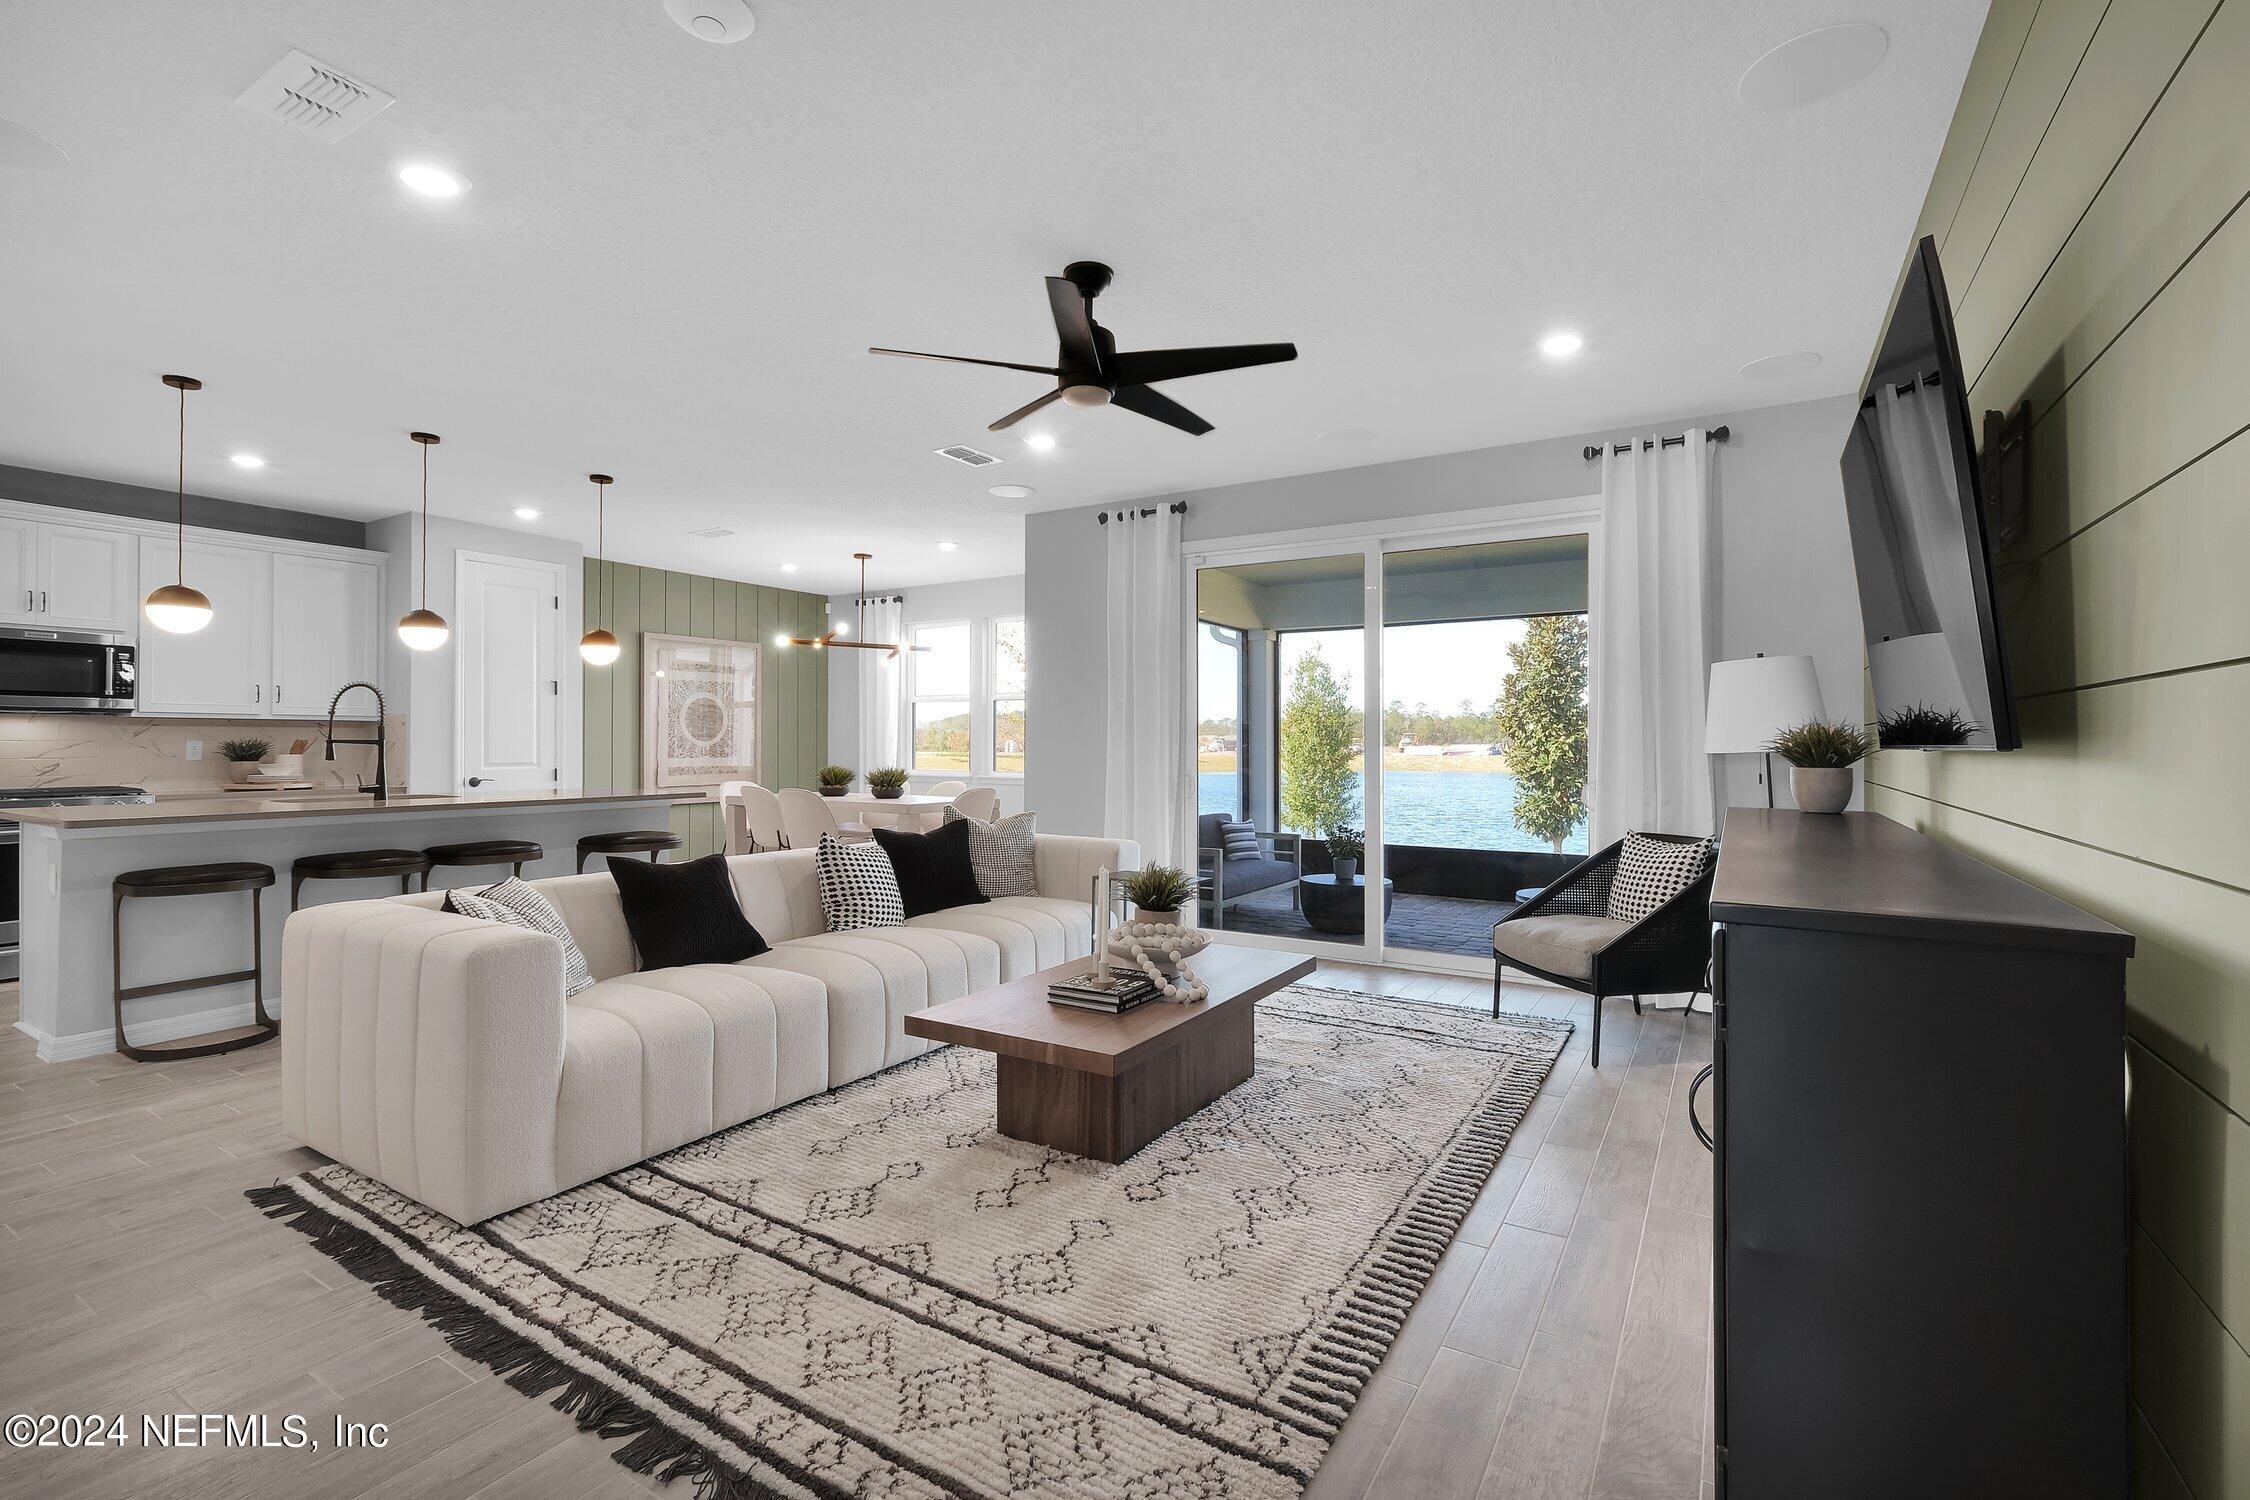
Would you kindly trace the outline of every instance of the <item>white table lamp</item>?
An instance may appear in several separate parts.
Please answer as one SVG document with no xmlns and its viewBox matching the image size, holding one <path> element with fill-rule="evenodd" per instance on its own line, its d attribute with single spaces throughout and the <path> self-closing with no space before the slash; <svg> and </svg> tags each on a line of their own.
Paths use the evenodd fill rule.
<svg viewBox="0 0 2250 1500">
<path fill-rule="evenodd" d="M 1810 655 L 1761 656 L 1713 663 L 1707 693 L 1706 753 L 1711 754 L 1765 753 L 1773 738 L 1782 730 L 1826 717 L 1814 662 Z M 1761 767 L 1769 808 L 1775 806 L 1768 754 Z"/>
</svg>

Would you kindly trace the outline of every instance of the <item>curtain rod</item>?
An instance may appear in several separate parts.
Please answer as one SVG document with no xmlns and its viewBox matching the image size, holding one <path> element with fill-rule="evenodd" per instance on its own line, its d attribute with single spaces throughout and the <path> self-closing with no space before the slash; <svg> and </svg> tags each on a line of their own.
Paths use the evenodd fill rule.
<svg viewBox="0 0 2250 1500">
<path fill-rule="evenodd" d="M 1642 441 L 1640 445 L 1643 450 L 1655 447 L 1683 446 L 1687 435 L 1683 433 L 1663 438 L 1657 441 Z M 1710 441 L 1724 443 L 1730 439 L 1730 427 L 1723 425 L 1708 431 Z M 1600 445 L 1588 445 L 1582 449 L 1584 459 L 1590 461 L 1601 457 L 1605 448 Z M 1629 442 L 1615 445 L 1609 451 L 1620 454 L 1632 451 L 1634 445 Z"/>
<path fill-rule="evenodd" d="M 1119 522 L 1129 519 L 1150 517 L 1158 513 L 1158 507 L 1147 507 L 1136 510 L 1122 510 L 1114 513 Z M 1184 514 L 1188 508 L 1185 501 L 1174 501 L 1164 508 L 1175 514 Z M 1106 510 L 1097 514 L 1097 523 L 1107 525 L 1113 513 Z"/>
<path fill-rule="evenodd" d="M 852 596 L 851 603 L 904 603 L 906 597 L 902 594 L 887 596 Z"/>
<path fill-rule="evenodd" d="M 1897 395 L 1904 396 L 1914 394 L 1919 388 L 1938 386 L 1942 384 L 1941 372 L 1931 371 L 1914 380 L 1897 384 L 1893 388 Z M 1874 403 L 1873 395 L 1862 399 L 1860 404 L 1862 408 L 1871 408 Z"/>
</svg>

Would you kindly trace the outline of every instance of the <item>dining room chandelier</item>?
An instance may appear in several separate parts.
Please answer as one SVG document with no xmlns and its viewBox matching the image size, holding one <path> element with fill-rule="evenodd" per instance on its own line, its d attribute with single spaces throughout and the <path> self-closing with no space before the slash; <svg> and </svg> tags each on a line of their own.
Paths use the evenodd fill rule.
<svg viewBox="0 0 2250 1500">
<path fill-rule="evenodd" d="M 838 621 L 818 636 L 792 636 L 785 632 L 776 637 L 776 645 L 781 648 L 804 647 L 820 650 L 832 647 L 881 651 L 887 654 L 886 659 L 897 659 L 902 653 L 929 649 L 895 643 L 846 638 L 853 633 L 851 622 Z M 859 630 L 864 633 L 866 601 L 866 566 L 873 554 L 856 552 L 852 555 L 859 565 L 860 582 L 855 601 L 855 615 Z"/>
</svg>

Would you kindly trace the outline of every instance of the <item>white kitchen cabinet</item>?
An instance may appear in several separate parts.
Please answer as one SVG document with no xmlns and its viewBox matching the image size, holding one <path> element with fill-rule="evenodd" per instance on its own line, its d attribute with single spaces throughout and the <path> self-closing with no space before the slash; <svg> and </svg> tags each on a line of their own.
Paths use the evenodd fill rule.
<svg viewBox="0 0 2250 1500">
<path fill-rule="evenodd" d="M 19 624 L 35 623 L 37 619 L 36 569 L 38 525 L 32 521 L 11 517 L 0 517 L 0 622 Z"/>
<path fill-rule="evenodd" d="M 150 625 L 139 631 L 138 712 L 235 718 L 270 716 L 271 698 L 273 554 L 254 545 L 221 544 L 190 537 L 185 546 L 184 582 L 208 596 L 215 612 L 210 622 L 194 634 L 171 634 Z M 171 540 L 141 539 L 142 575 L 157 584 L 172 582 L 179 574 Z"/>
<path fill-rule="evenodd" d="M 272 557 L 272 679 L 269 689 L 274 712 L 283 717 L 323 717 L 336 691 L 352 681 L 379 682 L 381 663 L 381 575 L 376 563 L 354 559 L 277 553 Z M 340 707 L 343 716 L 373 718 L 373 701 L 357 693 Z"/>
<path fill-rule="evenodd" d="M 132 633 L 138 609 L 140 535 L 122 530 L 42 524 L 36 540 L 36 575 L 33 581 L 41 624 L 62 628 Z"/>
</svg>

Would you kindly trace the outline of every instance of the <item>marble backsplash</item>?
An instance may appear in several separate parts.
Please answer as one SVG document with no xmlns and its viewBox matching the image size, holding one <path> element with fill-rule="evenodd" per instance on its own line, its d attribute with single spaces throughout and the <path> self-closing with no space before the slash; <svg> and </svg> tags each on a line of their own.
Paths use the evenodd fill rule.
<svg viewBox="0 0 2250 1500">
<path fill-rule="evenodd" d="M 321 760 L 323 723 L 260 719 L 244 721 L 0 713 L 0 787 L 71 785 L 129 785 L 160 794 L 211 792 L 230 784 L 219 742 L 239 738 L 265 739 L 280 753 L 300 738 L 310 740 L 303 779 L 317 786 L 355 787 L 374 770 L 372 747 L 339 746 L 334 763 Z M 393 714 L 386 727 L 388 768 L 393 784 L 403 784 L 406 764 L 404 717 Z M 340 734 L 365 737 L 365 724 L 339 725 Z M 189 742 L 201 741 L 201 760 L 188 760 Z"/>
</svg>

